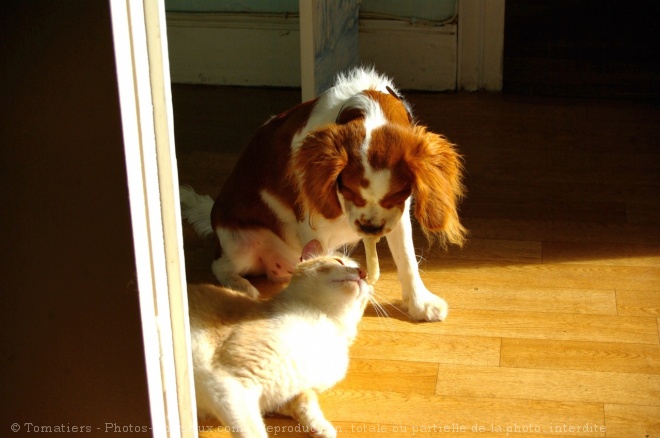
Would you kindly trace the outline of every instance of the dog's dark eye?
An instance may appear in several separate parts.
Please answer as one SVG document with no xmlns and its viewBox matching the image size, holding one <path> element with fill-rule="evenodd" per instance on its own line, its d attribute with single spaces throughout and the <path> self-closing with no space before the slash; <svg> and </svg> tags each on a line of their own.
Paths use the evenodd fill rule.
<svg viewBox="0 0 660 438">
<path fill-rule="evenodd" d="M 411 189 L 410 191 L 409 187 L 386 197 L 380 201 L 380 205 L 385 208 L 391 208 L 396 205 L 404 203 L 411 193 Z"/>
<path fill-rule="evenodd" d="M 357 193 L 352 190 L 345 187 L 341 192 L 346 200 L 352 202 L 355 206 L 359 207 L 363 207 L 365 206 L 367 202 Z"/>
<path fill-rule="evenodd" d="M 357 206 L 362 207 L 366 205 L 366 201 L 362 198 L 360 194 L 349 188 L 344 184 L 342 179 L 340 174 L 340 176 L 337 180 L 338 188 L 339 192 L 343 195 L 346 200 L 351 202 Z"/>
</svg>

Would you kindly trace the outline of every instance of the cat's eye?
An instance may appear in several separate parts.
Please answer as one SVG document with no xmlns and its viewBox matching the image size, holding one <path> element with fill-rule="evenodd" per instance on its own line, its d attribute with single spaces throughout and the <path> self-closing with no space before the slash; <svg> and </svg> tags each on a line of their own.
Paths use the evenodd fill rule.
<svg viewBox="0 0 660 438">
<path fill-rule="evenodd" d="M 343 261 L 339 258 L 334 258 L 334 260 L 341 264 L 343 266 L 345 265 Z"/>
</svg>

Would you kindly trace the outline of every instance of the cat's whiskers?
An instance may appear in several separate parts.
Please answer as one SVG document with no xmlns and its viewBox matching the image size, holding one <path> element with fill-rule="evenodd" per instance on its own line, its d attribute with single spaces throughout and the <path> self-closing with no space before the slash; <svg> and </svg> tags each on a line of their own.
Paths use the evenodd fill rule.
<svg viewBox="0 0 660 438">
<path fill-rule="evenodd" d="M 389 316 L 379 304 L 375 303 L 373 298 L 370 296 L 370 301 L 375 312 L 378 320 L 380 324 L 383 324 L 387 327 L 384 327 L 386 331 L 392 332 L 393 328 L 389 322 Z"/>
<path fill-rule="evenodd" d="M 393 324 L 390 322 L 391 316 L 386 306 L 392 307 L 398 312 L 405 316 L 406 320 L 410 320 L 409 315 L 397 305 L 388 299 L 386 295 L 374 291 L 368 298 L 377 317 L 380 322 L 386 325 L 389 331 L 394 331 Z M 356 251 L 361 246 L 358 244 L 354 244 L 350 245 L 344 245 L 336 251 L 341 253 L 346 257 L 351 258 Z M 383 301 L 386 305 L 382 304 Z"/>
<path fill-rule="evenodd" d="M 389 318 L 390 316 L 386 309 L 378 301 L 373 295 L 369 295 L 369 300 L 375 312 L 378 317 L 384 317 Z"/>
<path fill-rule="evenodd" d="M 377 297 L 380 302 L 384 302 L 388 305 L 395 309 L 400 313 L 404 315 L 409 316 L 402 309 L 389 299 L 388 300 L 387 295 L 385 295 L 380 293 L 376 293 Z"/>
<path fill-rule="evenodd" d="M 340 247 L 337 251 L 343 254 L 345 257 L 352 258 L 352 256 L 358 246 L 358 245 L 354 244 L 350 245 L 347 244 Z"/>
<path fill-rule="evenodd" d="M 379 301 L 378 293 L 374 292 L 369 296 L 369 300 L 375 312 L 379 322 L 385 324 L 388 331 L 393 332 L 394 330 L 392 323 L 390 321 L 391 317 L 389 313 L 385 307 Z M 396 306 L 392 305 L 389 301 L 385 299 L 389 304 L 396 308 Z"/>
</svg>

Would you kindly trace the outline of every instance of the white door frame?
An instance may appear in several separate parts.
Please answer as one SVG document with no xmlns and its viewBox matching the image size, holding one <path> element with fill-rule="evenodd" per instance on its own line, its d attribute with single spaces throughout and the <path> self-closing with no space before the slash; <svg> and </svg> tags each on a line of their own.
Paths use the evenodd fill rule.
<svg viewBox="0 0 660 438">
<path fill-rule="evenodd" d="M 148 388 L 149 394 L 152 432 L 153 436 L 186 437 L 197 437 L 197 422 L 191 357 L 187 300 L 178 187 L 178 177 L 175 154 L 165 13 L 163 0 L 110 0 L 115 55 L 130 203 Z"/>
<path fill-rule="evenodd" d="M 458 0 L 458 55 L 457 88 L 469 91 L 484 89 L 488 91 L 501 91 L 502 87 L 503 55 L 505 14 L 505 0 Z"/>
</svg>

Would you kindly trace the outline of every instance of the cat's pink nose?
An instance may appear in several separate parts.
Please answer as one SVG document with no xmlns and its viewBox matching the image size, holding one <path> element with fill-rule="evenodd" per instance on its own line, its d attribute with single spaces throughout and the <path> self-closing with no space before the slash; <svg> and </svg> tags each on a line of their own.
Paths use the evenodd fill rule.
<svg viewBox="0 0 660 438">
<path fill-rule="evenodd" d="M 361 279 L 365 279 L 366 277 L 366 273 L 362 269 L 358 268 L 358 272 L 359 276 Z"/>
</svg>

